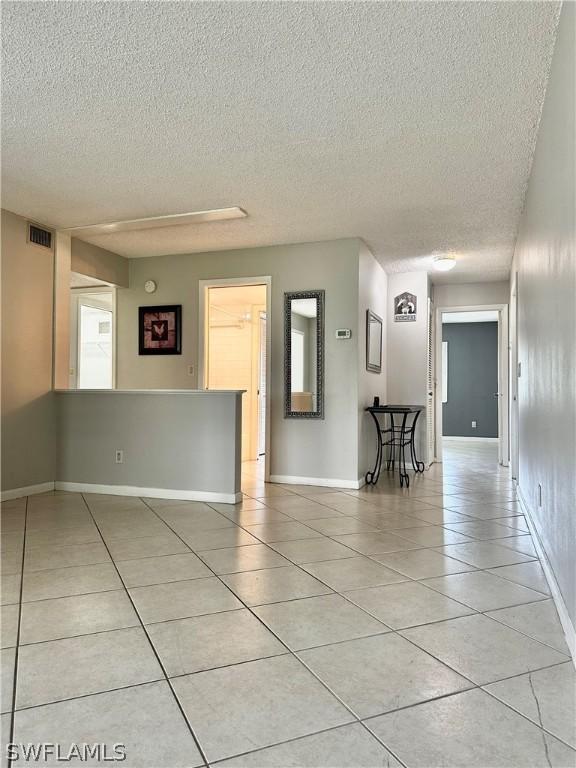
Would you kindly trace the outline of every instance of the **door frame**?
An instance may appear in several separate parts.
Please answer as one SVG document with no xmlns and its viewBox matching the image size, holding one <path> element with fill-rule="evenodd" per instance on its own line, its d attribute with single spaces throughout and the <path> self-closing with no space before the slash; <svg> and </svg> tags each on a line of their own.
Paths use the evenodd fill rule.
<svg viewBox="0 0 576 768">
<path fill-rule="evenodd" d="M 267 359 L 267 340 L 269 327 L 266 312 L 261 310 L 259 314 L 258 354 L 260 363 L 260 370 L 257 384 L 258 394 L 258 419 L 259 423 L 258 434 L 258 457 L 262 456 L 266 457 L 267 448 L 266 441 L 266 426 L 267 422 L 266 413 L 266 403 L 267 387 L 266 383 L 267 377 L 267 365 L 262 378 L 262 358 Z M 264 451 L 260 453 L 262 434 L 260 428 L 260 416 L 262 412 L 261 403 L 264 398 L 264 427 L 263 442 Z M 264 354 L 262 347 L 262 339 L 264 339 Z M 264 387 L 261 386 L 263 377 L 264 379 Z"/>
<path fill-rule="evenodd" d="M 518 384 L 519 372 L 518 337 L 518 302 L 519 280 L 518 271 L 514 270 L 511 276 L 510 332 L 510 462 L 512 479 L 518 482 L 519 476 L 519 388 Z"/>
<path fill-rule="evenodd" d="M 509 304 L 491 304 L 489 305 L 475 305 L 440 307 L 436 308 L 435 371 L 435 444 L 436 462 L 442 462 L 442 433 L 443 429 L 442 418 L 442 317 L 444 313 L 465 312 L 498 311 L 498 463 L 508 468 L 510 460 L 509 397 L 510 393 L 509 384 L 509 354 L 510 350 L 508 326 L 509 322 Z"/>
<path fill-rule="evenodd" d="M 271 276 L 257 276 L 255 277 L 239 277 L 204 279 L 198 281 L 199 299 L 198 334 L 198 388 L 206 391 L 205 348 L 205 332 L 208 324 L 207 320 L 208 308 L 206 298 L 208 288 L 235 287 L 262 285 L 266 285 L 266 306 L 267 326 L 266 349 L 266 425 L 265 482 L 270 482 L 271 450 L 271 370 L 272 354 L 271 294 L 272 280 Z"/>
</svg>

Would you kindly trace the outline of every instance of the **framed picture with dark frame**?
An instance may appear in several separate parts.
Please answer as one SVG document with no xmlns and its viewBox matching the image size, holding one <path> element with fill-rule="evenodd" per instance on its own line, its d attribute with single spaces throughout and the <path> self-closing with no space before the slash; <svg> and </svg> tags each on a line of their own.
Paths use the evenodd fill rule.
<svg viewBox="0 0 576 768">
<path fill-rule="evenodd" d="M 139 355 L 168 355 L 181 354 L 181 305 L 168 305 L 164 306 L 139 307 Z"/>
<path fill-rule="evenodd" d="M 382 369 L 382 344 L 383 340 L 382 335 L 383 321 L 379 316 L 370 310 L 367 310 L 366 315 L 366 370 L 376 373 L 381 373 Z"/>
</svg>

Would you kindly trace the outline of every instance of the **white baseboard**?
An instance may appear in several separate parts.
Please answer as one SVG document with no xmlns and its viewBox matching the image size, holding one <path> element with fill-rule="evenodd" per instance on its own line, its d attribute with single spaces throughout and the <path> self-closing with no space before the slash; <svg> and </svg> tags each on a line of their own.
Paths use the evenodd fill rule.
<svg viewBox="0 0 576 768">
<path fill-rule="evenodd" d="M 55 488 L 59 490 L 82 493 L 88 493 L 156 498 L 206 502 L 213 502 L 234 504 L 243 500 L 240 492 L 233 494 L 199 491 L 130 486 L 110 485 L 56 481 Z"/>
<path fill-rule="evenodd" d="M 13 489 L 2 491 L 0 497 L 2 501 L 6 501 L 27 496 L 53 491 L 55 487 L 54 482 L 46 482 L 44 483 Z"/>
<path fill-rule="evenodd" d="M 500 438 L 483 437 L 467 436 L 458 437 L 460 436 L 443 436 L 441 440 L 446 441 L 472 442 L 477 442 L 498 443 Z"/>
<path fill-rule="evenodd" d="M 345 480 L 329 478 L 320 478 L 278 475 L 270 475 L 270 482 L 275 483 L 329 487 L 353 489 L 359 489 L 366 483 L 363 477 L 356 480 Z"/>
<path fill-rule="evenodd" d="M 536 551 L 538 555 L 552 595 L 572 658 L 574 664 L 576 667 L 576 629 L 572 623 L 565 603 L 553 570 L 541 541 L 537 528 L 532 518 L 530 508 L 524 497 L 518 484 L 516 482 L 516 488 L 521 509 L 526 519 Z"/>
</svg>

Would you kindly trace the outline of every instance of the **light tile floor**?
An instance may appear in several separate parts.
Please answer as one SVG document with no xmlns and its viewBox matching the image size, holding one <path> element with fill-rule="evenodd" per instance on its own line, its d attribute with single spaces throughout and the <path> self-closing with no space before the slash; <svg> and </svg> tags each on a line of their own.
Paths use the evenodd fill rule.
<svg viewBox="0 0 576 768">
<path fill-rule="evenodd" d="M 244 502 L 234 505 L 63 493 L 39 495 L 2 504 L 2 739 L 20 744 L 60 743 L 64 752 L 74 743 L 126 744 L 125 765 L 135 768 L 191 768 L 197 766 L 326 768 L 388 766 L 463 768 L 570 768 L 576 765 L 575 673 L 550 594 L 506 470 L 498 468 L 492 447 L 449 443 L 443 464 L 414 479 L 408 492 L 384 474 L 378 487 L 356 491 L 264 484 L 259 465 L 245 465 Z"/>
</svg>

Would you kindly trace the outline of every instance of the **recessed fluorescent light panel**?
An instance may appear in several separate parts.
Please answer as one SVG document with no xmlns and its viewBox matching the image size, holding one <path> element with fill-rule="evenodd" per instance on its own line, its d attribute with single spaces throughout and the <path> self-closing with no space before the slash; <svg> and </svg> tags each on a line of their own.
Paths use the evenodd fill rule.
<svg viewBox="0 0 576 768">
<path fill-rule="evenodd" d="M 233 207 L 151 217 L 89 225 L 66 228 L 60 231 L 68 232 L 73 235 L 90 235 L 105 234 L 185 225 L 245 218 L 248 214 L 241 207 Z"/>
</svg>

